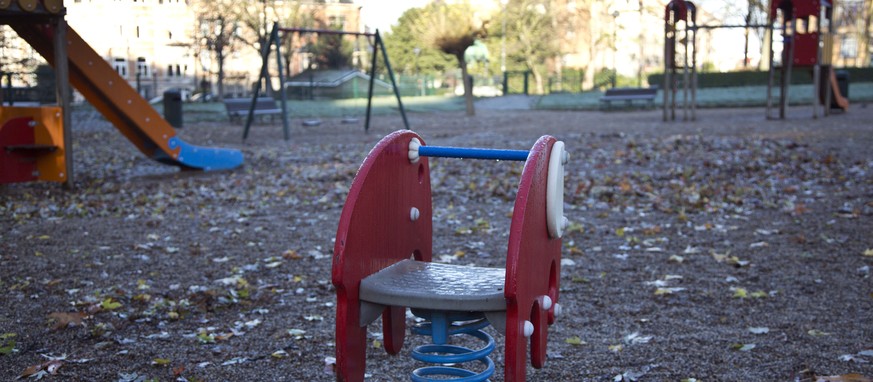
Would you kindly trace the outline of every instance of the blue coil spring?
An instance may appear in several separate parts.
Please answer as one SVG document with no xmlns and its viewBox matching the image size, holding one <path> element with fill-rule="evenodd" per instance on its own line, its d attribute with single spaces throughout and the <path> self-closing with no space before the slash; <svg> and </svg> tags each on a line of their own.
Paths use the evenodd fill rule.
<svg viewBox="0 0 873 382">
<path fill-rule="evenodd" d="M 489 326 L 489 322 L 482 317 L 474 321 L 461 324 L 453 322 L 447 325 L 446 331 L 449 337 L 456 335 L 465 335 L 475 337 L 486 345 L 477 351 L 466 347 L 446 344 L 428 344 L 415 347 L 412 351 L 412 357 L 419 361 L 439 365 L 422 367 L 414 370 L 410 379 L 415 382 L 451 381 L 462 382 L 476 382 L 487 381 L 493 374 L 495 370 L 494 362 L 488 357 L 495 348 L 495 342 L 493 337 L 481 329 Z M 439 337 L 434 335 L 434 325 L 439 325 L 438 320 L 434 322 L 427 322 L 412 328 L 415 334 Z M 476 361 L 480 362 L 486 370 L 478 372 L 453 366 Z M 443 378 L 437 379 L 431 378 L 437 376 L 456 378 Z"/>
</svg>

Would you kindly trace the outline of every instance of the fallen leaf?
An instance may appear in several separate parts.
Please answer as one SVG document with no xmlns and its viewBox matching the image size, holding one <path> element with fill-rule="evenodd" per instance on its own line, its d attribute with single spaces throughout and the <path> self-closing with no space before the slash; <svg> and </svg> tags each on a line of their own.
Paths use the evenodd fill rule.
<svg viewBox="0 0 873 382">
<path fill-rule="evenodd" d="M 337 358 L 328 356 L 324 358 L 324 372 L 330 374 L 334 374 L 336 371 L 336 359 Z"/>
<path fill-rule="evenodd" d="M 382 347 L 382 345 L 381 341 L 373 339 L 372 344 L 373 348 L 374 348 L 378 349 Z"/>
<path fill-rule="evenodd" d="M 566 339 L 565 338 L 565 343 L 575 346 L 583 345 L 587 344 L 585 341 L 581 340 L 581 338 L 577 336 L 573 336 Z"/>
<path fill-rule="evenodd" d="M 770 245 L 766 242 L 757 242 L 750 244 L 749 248 L 756 248 L 767 247 Z"/>
<path fill-rule="evenodd" d="M 6 355 L 10 354 L 15 351 L 15 347 L 16 343 L 12 338 L 16 337 L 18 335 L 15 333 L 4 333 L 0 335 L 0 351 L 0 355 Z"/>
<path fill-rule="evenodd" d="M 749 332 L 750 332 L 754 334 L 764 334 L 769 333 L 769 328 L 767 327 L 750 327 L 748 328 Z"/>
<path fill-rule="evenodd" d="M 52 375 L 56 374 L 58 369 L 65 363 L 61 360 L 55 359 L 50 360 L 37 365 L 31 366 L 25 369 L 19 377 L 20 378 L 25 378 L 29 377 L 37 379 L 37 380 L 48 374 Z"/>
<path fill-rule="evenodd" d="M 865 249 L 864 253 L 863 251 L 863 256 L 869 257 L 873 257 L 873 249 Z"/>
<path fill-rule="evenodd" d="M 115 301 L 111 298 L 105 298 L 100 304 L 100 308 L 104 310 L 113 310 L 121 307 L 123 305 L 122 304 L 116 301 Z"/>
<path fill-rule="evenodd" d="M 839 358 L 840 361 L 848 362 L 863 363 L 868 363 L 868 361 L 850 354 L 844 354 L 846 355 L 841 355 Z"/>
<path fill-rule="evenodd" d="M 302 339 L 304 334 L 306 333 L 306 331 L 301 329 L 290 329 L 287 331 L 289 335 L 296 339 Z"/>
<path fill-rule="evenodd" d="M 288 249 L 290 250 L 287 250 L 282 253 L 282 257 L 289 260 L 297 260 L 302 259 L 302 256 L 298 254 L 298 252 L 292 249 Z"/>
<path fill-rule="evenodd" d="M 633 345 L 638 344 L 645 344 L 649 342 L 654 336 L 642 336 L 637 332 L 635 332 L 625 336 L 624 341 L 627 344 Z"/>
<path fill-rule="evenodd" d="M 77 326 L 82 325 L 82 321 L 87 317 L 87 314 L 80 312 L 56 312 L 48 314 L 50 321 L 55 322 L 52 326 L 52 330 L 58 330 L 66 328 L 70 326 Z"/>
<path fill-rule="evenodd" d="M 623 349 L 623 345 L 619 344 L 615 345 L 612 345 L 608 346 L 609 351 L 617 353 L 622 351 Z"/>
<path fill-rule="evenodd" d="M 748 297 L 748 293 L 746 289 L 744 288 L 733 288 L 734 292 L 733 297 L 738 298 L 746 298 Z"/>
<path fill-rule="evenodd" d="M 853 373 L 853 374 L 838 375 L 830 376 L 816 376 L 815 382 L 873 382 L 873 379 L 862 375 Z"/>
<path fill-rule="evenodd" d="M 673 294 L 676 292 L 684 291 L 687 288 L 677 287 L 666 287 L 662 288 L 657 288 L 654 293 L 654 295 L 658 296 L 663 295 L 668 295 Z"/>
<path fill-rule="evenodd" d="M 768 294 L 765 292 L 761 290 L 757 291 L 756 291 L 750 294 L 750 297 L 755 298 L 764 298 L 768 297 Z"/>
<path fill-rule="evenodd" d="M 754 344 L 740 344 L 738 343 L 731 346 L 733 350 L 746 352 L 750 351 L 756 347 L 756 345 Z"/>
<path fill-rule="evenodd" d="M 810 329 L 812 330 L 807 331 L 807 334 L 814 337 L 828 336 L 832 334 L 827 332 L 826 332 L 815 329 Z"/>
<path fill-rule="evenodd" d="M 273 352 L 271 355 L 271 357 L 280 359 L 282 358 L 286 358 L 290 355 L 284 350 L 280 350 Z"/>
<path fill-rule="evenodd" d="M 221 365 L 224 366 L 236 364 L 246 363 L 249 359 L 245 357 L 236 357 L 222 363 Z"/>
<path fill-rule="evenodd" d="M 164 366 L 170 364 L 171 361 L 169 359 L 161 358 L 156 358 L 151 361 L 151 365 L 154 366 Z"/>
</svg>

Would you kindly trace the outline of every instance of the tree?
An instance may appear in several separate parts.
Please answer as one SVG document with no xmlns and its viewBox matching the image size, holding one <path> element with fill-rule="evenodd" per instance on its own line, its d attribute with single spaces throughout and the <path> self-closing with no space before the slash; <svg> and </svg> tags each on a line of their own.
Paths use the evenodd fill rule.
<svg viewBox="0 0 873 382">
<path fill-rule="evenodd" d="M 217 76 L 218 92 L 217 99 L 222 101 L 224 93 L 224 65 L 226 57 L 234 48 L 239 39 L 239 2 L 231 0 L 199 0 L 194 8 L 197 16 L 198 27 L 196 32 L 199 36 L 200 44 L 195 44 L 201 48 L 205 47 L 208 53 L 214 56 L 217 67 Z"/>
<path fill-rule="evenodd" d="M 423 41 L 445 53 L 455 57 L 460 68 L 463 81 L 467 115 L 471 116 L 475 114 L 473 103 L 472 82 L 468 75 L 467 63 L 464 56 L 466 49 L 474 44 L 477 38 L 487 35 L 483 24 L 477 25 L 473 11 L 468 3 L 452 4 L 446 4 L 442 2 L 434 2 L 423 9 L 415 25 L 415 33 L 420 35 Z"/>
<path fill-rule="evenodd" d="M 312 7 L 305 7 L 298 1 L 262 0 L 250 3 L 244 2 L 236 9 L 236 16 L 244 29 L 239 36 L 241 42 L 254 49 L 260 55 L 264 46 L 268 42 L 269 34 L 274 23 L 278 22 L 281 27 L 299 27 L 310 28 L 314 26 L 316 18 Z M 292 61 L 293 49 L 292 38 L 288 35 L 284 35 L 282 52 L 284 67 L 289 68 Z M 270 95 L 273 90 L 271 81 L 267 81 L 265 91 Z"/>
<path fill-rule="evenodd" d="M 532 73 L 535 81 L 536 91 L 542 95 L 545 91 L 543 74 L 547 69 L 546 64 L 554 58 L 556 62 L 560 62 L 561 37 L 567 33 L 561 33 L 569 19 L 556 2 L 545 0 L 510 0 L 506 7 L 507 27 L 507 34 L 513 38 L 507 40 L 507 56 L 509 61 L 520 63 Z"/>
<path fill-rule="evenodd" d="M 314 45 L 313 52 L 315 55 L 315 62 L 321 67 L 327 69 L 340 69 L 350 67 L 352 63 L 352 47 L 344 37 L 343 35 L 335 34 L 321 34 Z M 341 30 L 341 26 L 335 25 L 328 29 Z"/>
<path fill-rule="evenodd" d="M 423 8 L 410 8 L 402 14 L 389 33 L 383 36 L 385 46 L 391 61 L 392 67 L 398 71 L 410 74 L 416 74 L 428 73 L 432 74 L 443 73 L 452 68 L 457 67 L 456 58 L 444 53 L 434 46 L 424 41 L 421 35 L 416 32 L 416 25 L 423 12 Z"/>
</svg>

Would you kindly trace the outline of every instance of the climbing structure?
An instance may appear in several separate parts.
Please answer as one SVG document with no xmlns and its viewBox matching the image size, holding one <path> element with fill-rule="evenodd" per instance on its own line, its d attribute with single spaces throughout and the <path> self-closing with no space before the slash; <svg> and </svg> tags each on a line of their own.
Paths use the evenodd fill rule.
<svg viewBox="0 0 873 382">
<path fill-rule="evenodd" d="M 0 107 L 0 149 L 6 152 L 0 157 L 2 172 L 0 183 L 40 180 L 71 182 L 72 147 L 69 140 L 69 84 L 73 86 L 108 120 L 145 155 L 160 162 L 188 169 L 213 170 L 236 168 L 242 164 L 244 155 L 238 150 L 198 147 L 181 140 L 171 125 L 96 52 L 71 28 L 67 27 L 62 0 L 19 0 L 15 1 L 0 1 L 0 23 L 10 25 L 19 36 L 27 42 L 56 69 L 59 105 L 47 111 L 40 108 Z M 29 178 L 22 176 L 36 163 L 36 169 Z M 13 172 L 19 175 L 6 177 Z"/>
<path fill-rule="evenodd" d="M 781 64 L 778 68 L 773 64 L 775 55 L 773 45 L 774 33 L 771 33 L 768 43 L 770 62 L 767 97 L 767 115 L 770 119 L 773 103 L 773 90 L 777 70 L 779 74 L 779 118 L 784 120 L 789 104 L 789 90 L 794 69 L 811 70 L 813 81 L 813 118 L 819 117 L 819 107 L 823 107 L 823 115 L 828 115 L 832 107 L 848 110 L 848 102 L 840 92 L 831 62 L 833 43 L 832 27 L 833 23 L 833 2 L 825 0 L 772 0 L 769 9 L 769 22 L 776 25 L 782 36 L 782 47 Z"/>
<path fill-rule="evenodd" d="M 664 75 L 663 108 L 663 121 L 676 120 L 677 94 L 681 88 L 682 100 L 683 120 L 696 120 L 696 97 L 697 81 L 696 58 L 696 35 L 697 31 L 696 20 L 696 7 L 691 1 L 677 0 L 671 0 L 665 7 L 665 26 L 664 35 L 665 45 L 664 58 L 665 66 Z M 682 52 L 677 51 L 677 44 L 682 46 Z"/>
</svg>

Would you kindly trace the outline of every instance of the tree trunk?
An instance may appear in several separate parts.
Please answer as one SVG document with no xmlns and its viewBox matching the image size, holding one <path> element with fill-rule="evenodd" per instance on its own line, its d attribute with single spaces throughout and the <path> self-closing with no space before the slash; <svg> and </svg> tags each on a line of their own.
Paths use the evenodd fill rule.
<svg viewBox="0 0 873 382">
<path fill-rule="evenodd" d="M 745 15 L 744 41 L 743 60 L 742 67 L 747 69 L 749 62 L 749 41 L 750 35 L 749 37 L 750 32 L 749 27 L 752 15 L 752 7 L 750 3 L 746 17 Z"/>
<path fill-rule="evenodd" d="M 544 86 L 543 79 L 542 75 L 533 61 L 529 60 L 526 60 L 526 65 L 528 69 L 533 75 L 535 83 L 536 94 L 545 94 L 544 90 Z"/>
<path fill-rule="evenodd" d="M 870 50 L 871 34 L 873 34 L 873 0 L 867 0 L 865 3 L 863 19 L 863 29 L 860 34 L 858 54 L 858 58 L 860 61 L 860 66 L 865 67 L 871 64 Z"/>
<path fill-rule="evenodd" d="M 459 62 L 459 65 L 461 69 L 463 85 L 464 85 L 464 94 L 466 106 L 466 116 L 474 116 L 475 114 L 474 106 L 473 101 L 473 87 L 472 78 L 469 77 L 467 68 L 467 64 L 463 56 L 463 52 L 460 55 L 456 56 Z"/>
<path fill-rule="evenodd" d="M 218 50 L 216 53 L 216 58 L 218 66 L 217 81 L 218 89 L 218 93 L 217 97 L 218 101 L 223 101 L 224 94 L 224 79 L 225 75 L 223 65 L 224 67 L 224 58 L 225 60 L 224 54 L 222 50 Z"/>
</svg>

